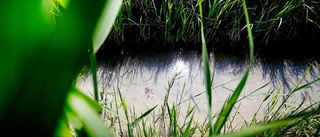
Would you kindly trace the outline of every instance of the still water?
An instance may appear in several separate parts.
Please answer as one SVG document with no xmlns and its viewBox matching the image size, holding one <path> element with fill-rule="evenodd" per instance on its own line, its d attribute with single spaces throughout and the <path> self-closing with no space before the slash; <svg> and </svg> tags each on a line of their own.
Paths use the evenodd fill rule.
<svg viewBox="0 0 320 137">
<path fill-rule="evenodd" d="M 121 92 L 127 104 L 127 107 L 138 115 L 146 111 L 157 104 L 160 110 L 160 105 L 164 105 L 165 96 L 168 95 L 168 105 L 174 103 L 180 110 L 181 117 L 184 117 L 189 105 L 196 106 L 195 113 L 195 120 L 200 122 L 206 120 L 207 116 L 207 97 L 205 91 L 201 53 L 194 51 L 186 52 L 169 52 L 123 53 L 116 55 L 106 55 L 99 59 L 98 76 L 100 90 L 105 90 L 104 97 L 116 93 L 118 88 Z M 290 59 L 270 59 L 256 58 L 251 70 L 245 86 L 231 115 L 235 116 L 232 123 L 234 127 L 251 121 L 256 112 L 258 117 L 264 117 L 271 100 L 277 94 L 280 98 L 279 102 L 301 80 L 300 86 L 320 78 L 320 66 L 318 61 L 311 59 L 292 60 Z M 225 101 L 233 92 L 236 88 L 248 67 L 248 63 L 246 59 L 238 56 L 225 55 L 220 53 L 210 53 L 210 60 L 212 79 L 212 98 L 213 114 L 218 113 Z M 307 99 L 303 106 L 305 107 L 316 102 L 320 101 L 320 81 L 306 88 L 295 93 L 287 103 L 288 107 L 296 108 L 305 96 Z M 90 72 L 84 72 L 85 74 L 79 77 L 78 87 L 91 96 L 93 95 L 92 82 Z M 263 101 L 269 92 L 271 98 L 267 101 Z M 172 88 L 168 85 L 174 81 Z M 108 101 L 113 101 L 112 96 Z M 306 70 L 310 67 L 310 71 Z"/>
</svg>

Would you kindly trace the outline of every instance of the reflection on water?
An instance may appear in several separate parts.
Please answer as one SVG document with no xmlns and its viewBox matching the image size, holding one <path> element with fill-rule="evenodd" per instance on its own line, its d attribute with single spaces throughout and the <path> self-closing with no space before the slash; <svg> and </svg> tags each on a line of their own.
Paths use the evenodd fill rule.
<svg viewBox="0 0 320 137">
<path fill-rule="evenodd" d="M 138 75 L 143 76 L 141 75 L 146 72 L 153 73 L 148 77 L 143 80 L 152 80 L 155 85 L 159 79 L 159 75 L 173 76 L 174 73 L 181 71 L 183 75 L 188 77 L 191 85 L 195 76 L 194 72 L 197 76 L 202 74 L 202 66 L 201 53 L 194 51 L 189 51 L 187 52 L 175 52 L 149 53 L 151 52 L 135 54 L 128 53 L 115 56 L 111 55 L 111 56 L 106 55 L 105 59 L 100 59 L 99 64 L 100 81 L 108 86 L 112 86 L 116 83 L 120 85 L 123 80 L 133 81 L 137 80 Z M 272 81 L 272 84 L 276 87 L 282 84 L 286 90 L 290 90 L 292 84 L 296 84 L 301 79 L 310 66 L 311 68 L 309 72 L 310 79 L 305 81 L 307 82 L 319 78 L 319 63 L 315 60 L 306 60 L 270 59 L 262 59 L 260 58 L 255 60 L 253 71 L 260 71 L 263 79 Z M 242 76 L 248 65 L 247 60 L 228 55 L 220 55 L 222 54 L 215 55 L 210 53 L 211 61 L 211 72 L 215 75 L 231 75 L 235 77 Z"/>
<path fill-rule="evenodd" d="M 203 79 L 201 53 L 194 51 L 186 52 L 167 52 L 123 53 L 119 55 L 107 55 L 99 60 L 99 68 L 98 73 L 100 85 L 104 86 L 108 92 L 114 92 L 112 88 L 119 88 L 126 98 L 129 105 L 137 104 L 138 106 L 155 105 L 163 103 L 164 97 L 169 80 L 177 73 L 180 73 L 170 94 L 171 101 L 177 102 L 183 98 L 197 104 L 200 117 L 205 117 L 205 113 L 206 109 L 206 100 L 204 92 L 204 86 Z M 271 90 L 277 89 L 281 84 L 283 87 L 282 94 L 286 94 L 289 91 L 302 79 L 300 86 L 308 82 L 319 79 L 320 73 L 319 63 L 315 60 L 301 60 L 277 59 L 268 59 L 256 58 L 248 80 L 241 97 L 246 97 L 239 108 L 239 111 L 244 110 L 243 113 L 248 113 L 247 116 L 250 117 L 255 113 L 257 105 L 261 104 L 263 96 L 259 96 L 260 93 L 265 93 Z M 244 58 L 221 54 L 215 54 L 211 53 L 210 56 L 212 78 L 213 80 L 213 97 L 214 111 L 218 111 L 224 102 L 236 87 L 248 66 L 248 61 Z M 310 103 L 320 101 L 319 92 L 319 81 L 313 85 L 299 92 L 298 98 L 304 96 L 308 97 Z M 86 77 L 91 75 L 88 71 L 79 84 L 82 89 L 92 91 L 88 86 L 91 81 L 85 81 Z M 249 94 L 267 84 L 269 81 L 271 84 L 262 89 L 253 96 L 248 97 Z M 303 78 L 309 67 L 311 68 L 304 80 Z M 202 96 L 195 96 L 200 94 Z"/>
</svg>

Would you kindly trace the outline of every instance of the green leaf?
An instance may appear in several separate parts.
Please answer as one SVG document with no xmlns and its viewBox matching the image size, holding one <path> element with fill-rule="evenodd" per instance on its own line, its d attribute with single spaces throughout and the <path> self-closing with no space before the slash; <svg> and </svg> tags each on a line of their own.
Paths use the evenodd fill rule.
<svg viewBox="0 0 320 137">
<path fill-rule="evenodd" d="M 172 106 L 173 123 L 173 137 L 177 137 L 178 133 L 177 130 L 178 126 L 177 121 L 177 116 L 176 112 L 177 114 L 176 110 L 177 111 L 175 107 L 174 108 L 174 103 Z"/>
<path fill-rule="evenodd" d="M 187 127 L 183 133 L 182 137 L 189 137 L 190 135 L 189 136 L 191 129 L 190 131 L 191 127 L 193 121 L 194 115 L 193 115 L 190 120 L 187 126 Z"/>
<path fill-rule="evenodd" d="M 68 5 L 69 7 L 70 0 L 57 0 L 60 5 L 64 8 L 67 9 Z"/>
<path fill-rule="evenodd" d="M 76 114 L 78 118 L 79 118 L 83 125 L 84 129 L 89 136 L 106 137 L 112 136 L 108 131 L 108 129 L 101 119 L 98 112 L 100 112 L 101 108 L 98 103 L 93 100 L 87 96 L 85 95 L 80 91 L 75 88 L 73 88 L 69 94 L 67 100 L 67 107 L 70 108 L 71 113 L 72 113 Z"/>
<path fill-rule="evenodd" d="M 319 78 L 315 80 L 306 84 L 296 88 L 291 92 L 293 93 L 308 87 L 313 84 L 319 81 L 320 79 L 320 78 Z"/>
<path fill-rule="evenodd" d="M 277 104 L 279 99 L 280 92 L 282 88 L 282 86 L 281 84 L 277 91 L 275 95 L 272 100 L 272 101 L 270 105 L 270 110 L 268 111 L 272 112 L 272 111 Z"/>
<path fill-rule="evenodd" d="M 242 79 L 238 85 L 236 89 L 233 93 L 231 97 L 225 102 L 224 106 L 221 110 L 219 115 L 214 125 L 214 134 L 216 135 L 220 134 L 220 132 L 222 128 L 225 124 L 230 113 L 233 108 L 233 107 L 237 100 L 243 88 L 244 87 L 249 74 L 249 68 L 245 73 Z"/>
<path fill-rule="evenodd" d="M 313 113 L 313 111 L 311 111 L 303 114 L 293 115 L 284 119 L 272 122 L 270 122 L 266 124 L 261 125 L 257 125 L 255 126 L 242 129 L 240 131 L 236 131 L 231 133 L 219 136 L 220 137 L 241 137 L 256 136 L 256 135 L 265 131 L 266 131 L 277 128 L 284 126 L 286 126 L 291 123 L 296 121 L 303 117 Z"/>
<path fill-rule="evenodd" d="M 134 126 L 138 124 L 141 120 L 154 110 L 157 106 L 158 105 L 155 106 L 152 108 L 148 110 L 144 113 L 138 118 L 130 124 L 133 126 Z"/>
<path fill-rule="evenodd" d="M 68 126 L 69 121 L 67 119 L 65 115 L 59 120 L 57 127 L 55 131 L 54 136 L 59 137 L 57 136 L 69 137 L 73 137 L 70 131 L 69 124 Z"/>
<path fill-rule="evenodd" d="M 110 32 L 114 22 L 117 16 L 119 11 L 122 4 L 122 0 L 107 0 L 107 2 L 105 4 L 104 8 L 97 24 L 95 28 L 95 30 L 93 34 L 93 41 L 94 53 L 96 53 L 102 45 L 105 40 Z"/>
<path fill-rule="evenodd" d="M 29 1 L 12 0 L 1 2 L 0 9 L 0 13 L 1 19 L 0 24 L 1 28 L 0 35 L 1 46 L 0 55 L 0 62 L 5 65 L 0 65 L 0 123 L 3 127 L 1 131 L 2 135 L 10 134 L 11 137 L 24 132 L 26 136 L 30 135 L 39 136 L 53 136 L 58 122 L 63 113 L 63 109 L 68 92 L 74 81 L 84 66 L 87 59 L 88 45 L 92 44 L 92 32 L 102 8 L 101 1 L 75 0 L 71 1 L 68 8 L 64 12 L 54 29 L 47 17 L 46 4 L 45 0 L 33 0 Z"/>
<path fill-rule="evenodd" d="M 203 22 L 202 5 L 203 0 L 201 0 L 197 2 L 197 5 L 199 5 L 200 19 L 201 24 L 200 25 L 201 36 L 202 50 L 202 56 L 204 68 L 204 76 L 205 86 L 208 103 L 208 109 L 209 127 L 209 136 L 213 135 L 212 118 L 212 92 L 211 77 L 210 70 L 209 59 L 206 44 L 204 32 Z"/>
<path fill-rule="evenodd" d="M 106 111 L 112 114 L 117 117 L 118 117 L 120 116 L 116 113 L 118 112 L 116 112 L 110 108 L 108 107 L 103 107 L 107 110 Z"/>
</svg>

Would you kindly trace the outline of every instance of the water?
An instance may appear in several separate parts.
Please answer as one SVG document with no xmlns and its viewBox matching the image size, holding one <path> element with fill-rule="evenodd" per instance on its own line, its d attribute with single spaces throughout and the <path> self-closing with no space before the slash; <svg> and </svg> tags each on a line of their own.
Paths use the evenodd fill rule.
<svg viewBox="0 0 320 137">
<path fill-rule="evenodd" d="M 103 95 L 112 96 L 107 100 L 113 102 L 112 95 L 119 89 L 123 95 L 129 109 L 133 111 L 137 114 L 143 113 L 150 108 L 157 105 L 159 109 L 164 102 L 168 87 L 168 83 L 177 75 L 168 97 L 168 104 L 175 103 L 181 110 L 181 117 L 184 117 L 189 104 L 196 106 L 195 120 L 200 122 L 206 120 L 207 114 L 207 103 L 205 89 L 203 79 L 203 70 L 202 66 L 201 53 L 194 51 L 186 52 L 154 52 L 138 53 L 132 54 L 123 52 L 118 55 L 106 55 L 105 58 L 100 58 L 98 71 L 99 85 L 100 90 L 103 89 L 106 93 Z M 320 76 L 320 69 L 319 64 L 316 60 L 308 59 L 299 60 L 283 59 L 264 59 L 260 58 L 255 60 L 254 66 L 249 75 L 248 79 L 232 114 L 236 114 L 232 124 L 233 127 L 243 124 L 249 123 L 257 111 L 257 117 L 263 118 L 270 102 L 263 100 L 268 92 L 273 91 L 270 101 L 278 90 L 280 90 L 280 100 L 302 79 L 300 86 L 308 82 L 318 79 Z M 213 114 L 218 113 L 226 99 L 230 96 L 237 86 L 248 66 L 247 60 L 243 57 L 227 55 L 220 53 L 210 53 L 210 61 L 213 84 L 212 102 L 213 110 Z M 315 84 L 295 93 L 288 102 L 287 106 L 297 107 L 305 96 L 307 99 L 303 106 L 306 107 L 320 100 L 319 81 Z M 89 72 L 79 78 L 78 87 L 91 96 L 93 95 L 92 83 Z M 308 74 L 305 74 L 309 67 L 311 68 Z M 261 104 L 263 108 L 259 108 Z"/>
</svg>

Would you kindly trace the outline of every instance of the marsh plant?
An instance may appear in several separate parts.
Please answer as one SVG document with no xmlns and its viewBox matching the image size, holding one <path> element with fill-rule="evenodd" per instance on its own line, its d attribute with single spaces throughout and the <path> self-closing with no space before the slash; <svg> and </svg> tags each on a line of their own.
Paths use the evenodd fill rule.
<svg viewBox="0 0 320 137">
<path fill-rule="evenodd" d="M 150 0 L 143 0 L 137 1 L 129 0 L 125 0 L 121 8 L 110 35 L 107 40 L 111 43 L 114 42 L 127 48 L 127 43 L 130 43 L 130 46 L 137 46 L 134 48 L 144 47 L 169 45 L 170 48 L 191 47 L 199 47 L 201 44 L 201 34 L 198 26 L 202 23 L 204 28 L 204 34 L 208 43 L 221 47 L 229 45 L 238 46 L 247 45 L 245 29 L 246 23 L 242 8 L 243 4 L 241 0 L 209 0 L 203 1 L 203 21 L 200 23 L 199 19 L 200 15 L 197 1 L 191 0 L 168 0 L 164 1 Z M 312 0 L 262 1 L 247 1 L 247 5 L 248 15 L 251 19 L 250 26 L 255 38 L 255 42 L 257 46 L 271 44 L 278 41 L 295 40 L 299 39 L 304 40 L 307 38 L 315 38 L 319 37 L 320 24 L 319 17 L 320 4 L 317 0 Z"/>
<path fill-rule="evenodd" d="M 276 135 L 296 127 L 295 133 L 300 133 L 304 131 L 301 127 L 314 128 L 314 132 L 306 134 L 317 136 L 319 132 L 318 116 L 319 110 L 317 104 L 309 109 L 294 111 L 288 115 L 280 115 L 284 104 L 277 108 L 271 105 L 270 110 L 272 117 L 262 122 L 254 122 L 249 126 L 235 131 L 227 132 L 222 131 L 247 80 L 251 65 L 248 68 L 239 84 L 227 100 L 217 115 L 212 115 L 212 83 L 205 36 L 204 19 L 208 15 L 219 17 L 220 13 L 225 15 L 227 10 L 221 10 L 224 6 L 216 0 L 210 7 L 212 13 L 207 15 L 203 14 L 202 1 L 198 1 L 190 8 L 194 9 L 193 14 L 181 15 L 187 19 L 190 15 L 197 15 L 194 19 L 198 19 L 201 25 L 193 28 L 201 35 L 205 88 L 205 93 L 208 103 L 208 121 L 202 126 L 194 123 L 193 118 L 194 106 L 190 105 L 185 116 L 186 121 L 179 123 L 179 104 L 167 102 L 169 93 L 178 75 L 173 76 L 173 80 L 168 80 L 167 93 L 163 103 L 152 107 L 140 115 L 134 114 L 134 109 L 128 108 L 120 90 L 115 87 L 113 97 L 113 107 L 107 105 L 104 96 L 99 96 L 101 91 L 98 87 L 96 73 L 96 54 L 113 27 L 122 27 L 113 24 L 115 19 L 118 24 L 121 19 L 117 18 L 118 11 L 122 12 L 121 5 L 128 10 L 127 19 L 134 16 L 129 13 L 132 2 L 128 1 L 109 0 L 105 1 L 99 0 L 94 2 L 86 0 L 72 0 L 68 1 L 60 0 L 52 2 L 44 0 L 20 1 L 19 0 L 2 1 L 0 12 L 3 19 L 0 23 L 2 30 L 0 34 L 2 45 L 0 62 L 3 64 L 0 68 L 0 133 L 5 136 L 18 136 L 22 134 L 26 136 L 138 136 L 192 136 L 198 128 L 202 136 L 237 136 Z M 86 95 L 75 86 L 77 78 L 82 69 L 89 64 L 92 75 L 94 94 L 93 99 Z M 161 15 L 154 18 L 166 16 L 166 21 L 163 25 L 166 30 L 165 38 L 172 40 L 176 39 L 169 32 L 174 21 L 175 14 L 180 12 L 173 11 L 173 1 L 162 2 L 164 6 L 150 5 L 159 10 Z M 246 27 L 248 34 L 250 63 L 253 58 L 253 37 L 251 30 L 248 11 L 245 0 L 241 4 L 245 17 Z M 291 92 L 296 92 L 318 81 L 318 79 L 303 85 L 298 82 Z M 58 18 L 52 25 L 52 14 L 60 13 Z M 108 117 L 109 126 L 101 118 L 101 113 Z M 152 123 L 159 123 L 159 125 L 147 125 L 150 115 L 153 119 Z M 154 112 L 160 108 L 160 116 Z M 48 8 L 48 5 L 57 5 L 52 8 Z M 124 125 L 116 122 L 125 121 Z M 278 102 L 275 96 L 272 101 Z M 119 130 L 111 128 L 117 126 Z M 142 24 L 144 20 L 140 16 Z M 145 35 L 143 32 L 138 35 Z M 117 28 L 119 32 L 122 28 Z"/>
</svg>

